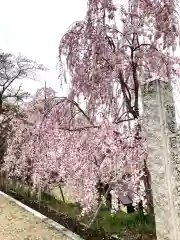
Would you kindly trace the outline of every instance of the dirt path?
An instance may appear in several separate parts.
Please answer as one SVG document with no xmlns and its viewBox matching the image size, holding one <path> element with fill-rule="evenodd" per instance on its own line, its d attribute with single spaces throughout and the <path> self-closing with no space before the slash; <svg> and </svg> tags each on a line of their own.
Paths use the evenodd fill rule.
<svg viewBox="0 0 180 240">
<path fill-rule="evenodd" d="M 57 230 L 51 227 L 47 224 L 43 222 L 32 214 L 26 211 L 15 203 L 8 200 L 4 197 L 0 195 L 0 239 L 5 240 L 66 240 L 67 238 L 62 236 Z"/>
</svg>

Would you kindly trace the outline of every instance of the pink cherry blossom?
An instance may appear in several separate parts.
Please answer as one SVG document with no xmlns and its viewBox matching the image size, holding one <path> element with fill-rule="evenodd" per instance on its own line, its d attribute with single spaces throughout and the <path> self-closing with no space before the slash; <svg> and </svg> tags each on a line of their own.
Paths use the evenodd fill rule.
<svg viewBox="0 0 180 240">
<path fill-rule="evenodd" d="M 144 162 L 147 157 L 146 140 L 141 127 L 141 120 L 139 114 L 139 86 L 153 79 L 160 79 L 164 81 L 173 80 L 179 76 L 179 67 L 180 59 L 172 56 L 171 52 L 176 49 L 179 32 L 176 11 L 176 0 L 130 0 L 127 8 L 118 5 L 112 0 L 88 0 L 87 13 L 84 21 L 76 22 L 66 33 L 60 41 L 59 50 L 60 73 L 64 74 L 66 68 L 70 74 L 71 90 L 68 97 L 57 98 L 54 91 L 50 88 L 38 90 L 32 101 L 27 104 L 24 109 L 27 121 L 14 120 L 14 130 L 15 134 L 8 143 L 9 145 L 3 168 L 10 178 L 16 178 L 35 187 L 40 186 L 42 190 L 52 188 L 54 183 L 66 186 L 70 189 L 74 199 L 80 203 L 83 208 L 82 214 L 96 209 L 98 205 L 99 194 L 97 186 L 99 182 L 112 185 L 114 209 L 117 210 L 117 200 L 119 193 L 125 193 L 129 190 L 133 191 L 133 201 L 136 206 L 141 199 L 146 204 L 146 198 L 143 180 L 144 170 Z M 86 106 L 80 108 L 82 96 Z M 62 62 L 65 56 L 66 63 Z M 117 23 L 118 18 L 122 24 Z"/>
</svg>

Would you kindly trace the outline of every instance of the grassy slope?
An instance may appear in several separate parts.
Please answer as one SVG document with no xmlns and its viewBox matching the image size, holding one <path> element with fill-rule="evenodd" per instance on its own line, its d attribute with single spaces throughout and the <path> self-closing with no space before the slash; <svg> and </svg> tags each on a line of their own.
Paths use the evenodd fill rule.
<svg viewBox="0 0 180 240">
<path fill-rule="evenodd" d="M 155 230 L 154 219 L 152 216 L 143 216 L 136 213 L 128 214 L 122 212 L 118 212 L 113 218 L 110 213 L 105 208 L 100 211 L 100 213 L 95 222 L 92 228 L 106 232 L 108 234 L 112 234 L 114 233 L 122 235 L 133 235 L 133 240 L 139 238 L 135 238 L 135 234 L 138 236 L 142 234 L 150 237 L 141 239 L 152 239 L 155 234 Z M 56 210 L 58 212 L 66 214 L 71 217 L 78 219 L 86 225 L 93 216 L 87 216 L 81 217 L 80 214 L 81 211 L 79 206 L 73 202 L 73 198 L 67 189 L 63 190 L 65 195 L 66 203 L 61 202 L 60 191 L 58 187 L 55 187 L 52 192 L 52 196 L 43 193 L 41 196 L 41 201 L 43 202 L 51 208 Z M 11 189 L 13 189 L 17 192 L 19 192 L 23 195 L 28 198 L 30 197 L 28 193 L 28 187 L 24 187 L 20 185 L 19 186 L 11 185 Z M 36 199 L 33 195 L 31 198 Z"/>
</svg>

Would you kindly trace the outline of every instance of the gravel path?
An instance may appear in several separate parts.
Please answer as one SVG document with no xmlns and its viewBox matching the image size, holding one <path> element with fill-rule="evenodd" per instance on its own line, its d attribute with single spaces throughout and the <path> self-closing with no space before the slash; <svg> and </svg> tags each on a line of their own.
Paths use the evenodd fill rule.
<svg viewBox="0 0 180 240">
<path fill-rule="evenodd" d="M 66 240 L 67 238 L 62 236 L 57 230 L 51 227 L 47 224 L 43 222 L 32 214 L 26 211 L 15 203 L 8 200 L 4 197 L 0 195 L 0 240 L 55 240 Z"/>
</svg>

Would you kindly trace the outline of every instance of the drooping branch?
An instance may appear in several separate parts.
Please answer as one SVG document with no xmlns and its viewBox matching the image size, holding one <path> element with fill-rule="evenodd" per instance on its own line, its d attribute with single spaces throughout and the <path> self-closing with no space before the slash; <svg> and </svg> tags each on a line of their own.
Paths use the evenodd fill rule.
<svg viewBox="0 0 180 240">
<path fill-rule="evenodd" d="M 138 118 L 138 116 L 136 112 L 133 108 L 131 104 L 131 96 L 130 98 L 131 94 L 128 98 L 126 90 L 128 89 L 126 84 L 125 83 L 123 76 L 121 71 L 119 71 L 119 75 L 118 76 L 121 86 L 121 88 L 123 95 L 126 105 L 128 112 L 132 114 L 134 118 L 134 119 Z"/>
</svg>

